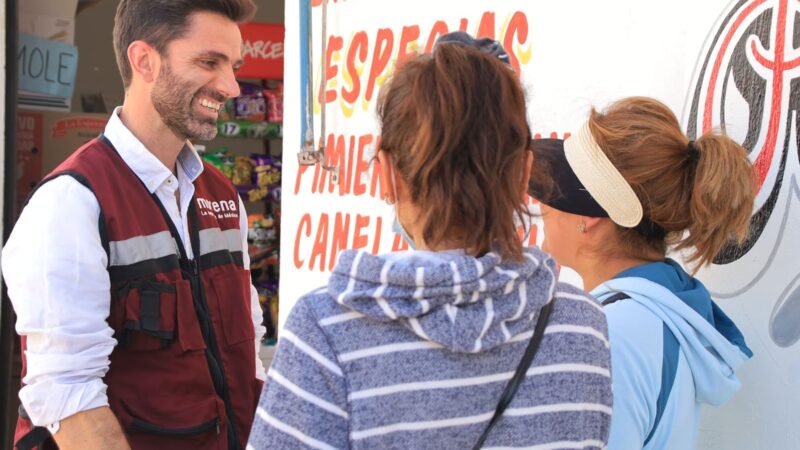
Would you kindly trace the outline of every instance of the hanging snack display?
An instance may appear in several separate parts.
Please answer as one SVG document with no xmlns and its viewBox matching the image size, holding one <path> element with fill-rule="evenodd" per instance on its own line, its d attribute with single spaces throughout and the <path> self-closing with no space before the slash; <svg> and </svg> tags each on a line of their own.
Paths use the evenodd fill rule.
<svg viewBox="0 0 800 450">
<path fill-rule="evenodd" d="M 251 277 L 262 307 L 264 324 L 268 330 L 262 342 L 267 345 L 275 345 L 277 336 L 278 306 L 278 278 L 279 226 L 280 208 L 275 208 L 280 202 L 281 165 L 280 157 L 262 153 L 253 153 L 248 156 L 242 155 L 242 149 L 236 148 L 232 153 L 225 146 L 206 152 L 203 146 L 196 146 L 203 159 L 221 171 L 234 185 L 243 200 L 250 202 L 267 202 L 266 213 L 248 214 L 248 236 Z M 283 82 L 272 80 L 265 80 L 260 83 L 239 82 L 241 94 L 225 103 L 220 111 L 217 134 L 221 137 L 235 137 L 261 139 L 282 137 L 283 102 Z"/>
</svg>

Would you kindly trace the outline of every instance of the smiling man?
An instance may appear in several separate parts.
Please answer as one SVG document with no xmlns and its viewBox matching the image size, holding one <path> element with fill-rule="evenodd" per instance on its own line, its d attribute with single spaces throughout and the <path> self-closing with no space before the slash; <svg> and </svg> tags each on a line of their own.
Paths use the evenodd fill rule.
<svg viewBox="0 0 800 450">
<path fill-rule="evenodd" d="M 79 149 L 40 184 L 21 215 L 3 252 L 2 267 L 18 320 L 15 327 L 22 338 L 24 365 L 16 448 L 53 447 L 52 437 L 61 449 L 244 449 L 265 373 L 257 353 L 263 330 L 257 296 L 249 280 L 246 213 L 234 187 L 219 171 L 204 164 L 189 141 L 215 138 L 219 111 L 226 100 L 240 94 L 235 74 L 242 62 L 239 23 L 250 19 L 256 10 L 252 0 L 121 0 L 115 17 L 114 46 L 126 93 L 124 104 L 113 112 L 103 135 Z"/>
</svg>

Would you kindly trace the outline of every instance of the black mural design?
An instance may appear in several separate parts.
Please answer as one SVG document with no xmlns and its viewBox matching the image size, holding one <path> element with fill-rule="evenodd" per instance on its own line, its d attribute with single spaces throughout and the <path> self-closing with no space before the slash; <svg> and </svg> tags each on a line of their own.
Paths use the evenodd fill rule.
<svg viewBox="0 0 800 450">
<path fill-rule="evenodd" d="M 730 243 L 716 257 L 713 262 L 718 265 L 731 264 L 746 255 L 760 239 L 778 204 L 779 197 L 789 189 L 789 200 L 782 216 L 774 218 L 785 225 L 787 214 L 800 214 L 796 200 L 800 197 L 797 178 L 800 174 L 786 174 L 786 165 L 793 146 L 800 160 L 800 58 L 800 10 L 793 0 L 741 0 L 734 4 L 721 20 L 704 56 L 692 97 L 687 126 L 687 136 L 695 139 L 713 125 L 720 124 L 724 131 L 728 122 L 726 106 L 734 93 L 738 93 L 748 106 L 747 123 L 747 132 L 741 144 L 746 148 L 754 164 L 762 199 L 768 193 L 752 215 L 748 237 L 742 244 Z M 788 347 L 800 341 L 800 273 L 785 288 L 774 308 L 769 323 L 769 335 L 777 346 Z M 771 270 L 797 270 L 797 267 L 776 267 Z M 792 232 L 781 228 L 777 236 Z M 771 181 L 767 174 L 773 171 L 777 174 Z"/>
</svg>

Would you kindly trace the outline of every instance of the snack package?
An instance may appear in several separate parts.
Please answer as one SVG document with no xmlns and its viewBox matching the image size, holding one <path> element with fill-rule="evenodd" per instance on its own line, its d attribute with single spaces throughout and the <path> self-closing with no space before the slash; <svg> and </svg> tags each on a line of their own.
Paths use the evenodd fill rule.
<svg viewBox="0 0 800 450">
<path fill-rule="evenodd" d="M 234 159 L 234 163 L 232 177 L 232 181 L 235 186 L 251 186 L 252 184 L 253 165 L 251 158 L 243 156 L 236 156 Z"/>
<path fill-rule="evenodd" d="M 282 93 L 276 90 L 264 89 L 263 94 L 266 99 L 267 103 L 266 120 L 269 122 L 279 123 L 283 121 L 283 97 Z"/>
<path fill-rule="evenodd" d="M 235 99 L 231 98 L 225 103 L 220 111 L 218 120 L 223 121 L 236 120 L 236 108 Z"/>
<path fill-rule="evenodd" d="M 248 229 L 252 229 L 258 227 L 256 226 L 260 227 L 260 222 L 264 220 L 265 219 L 263 214 L 255 213 L 253 213 L 248 215 Z"/>
<path fill-rule="evenodd" d="M 266 116 L 267 104 L 261 86 L 255 84 L 239 82 L 241 92 L 240 96 L 235 98 L 235 113 L 236 119 L 257 122 L 262 122 L 266 120 Z"/>
<path fill-rule="evenodd" d="M 234 158 L 226 154 L 222 158 L 222 172 L 227 178 L 231 180 L 233 179 L 234 165 Z"/>
<path fill-rule="evenodd" d="M 251 243 L 252 246 L 259 248 L 266 248 L 277 241 L 277 234 L 274 223 L 274 218 L 270 215 L 265 216 L 261 214 L 250 214 L 248 217 L 248 239 Z"/>
<path fill-rule="evenodd" d="M 224 173 L 224 164 L 223 160 L 225 156 L 224 152 L 206 152 L 201 155 L 202 159 L 218 169 L 219 170 Z"/>
<path fill-rule="evenodd" d="M 273 202 L 280 203 L 281 201 L 281 186 L 277 186 L 271 189 L 270 188 L 269 194 Z"/>
<path fill-rule="evenodd" d="M 273 161 L 269 176 L 270 182 L 269 184 L 270 188 L 280 186 L 281 180 L 281 176 L 282 172 L 281 163 Z"/>
<path fill-rule="evenodd" d="M 272 157 L 261 154 L 251 154 L 251 159 L 253 163 L 254 179 L 255 185 L 261 188 L 267 188 L 271 183 L 271 171 L 273 167 Z"/>
<path fill-rule="evenodd" d="M 268 192 L 266 188 L 253 187 L 249 187 L 245 192 L 244 190 L 243 196 L 247 198 L 251 202 L 258 202 L 262 200 L 267 196 Z"/>
<path fill-rule="evenodd" d="M 274 172 L 273 178 L 275 179 L 275 184 L 280 187 L 282 176 L 282 164 L 280 160 L 278 160 L 273 162 Z"/>
</svg>

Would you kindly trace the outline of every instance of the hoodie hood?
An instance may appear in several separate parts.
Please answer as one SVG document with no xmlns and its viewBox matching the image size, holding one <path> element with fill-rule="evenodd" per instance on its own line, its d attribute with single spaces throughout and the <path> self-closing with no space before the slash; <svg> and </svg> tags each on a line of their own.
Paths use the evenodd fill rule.
<svg viewBox="0 0 800 450">
<path fill-rule="evenodd" d="M 375 256 L 363 251 L 346 250 L 341 253 L 329 281 L 328 292 L 337 302 L 352 310 L 375 320 L 399 322 L 423 339 L 441 345 L 454 351 L 475 353 L 489 350 L 508 341 L 513 337 L 533 329 L 540 310 L 553 296 L 556 285 L 556 264 L 551 257 L 537 248 L 524 248 L 524 259 L 518 262 L 504 260 L 496 253 L 491 252 L 478 258 L 465 255 L 459 251 L 438 252 L 412 251 Z"/>
<path fill-rule="evenodd" d="M 708 291 L 702 283 L 688 274 L 674 260 L 668 259 L 663 262 L 647 264 L 629 269 L 594 289 L 591 294 L 601 300 L 616 292 L 623 292 L 652 312 L 666 324 L 675 336 L 686 357 L 694 378 L 697 401 L 718 406 L 726 401 L 741 387 L 735 372 L 741 364 L 752 356 L 751 350 L 747 347 L 743 335 L 733 322 L 712 300 Z"/>
</svg>

